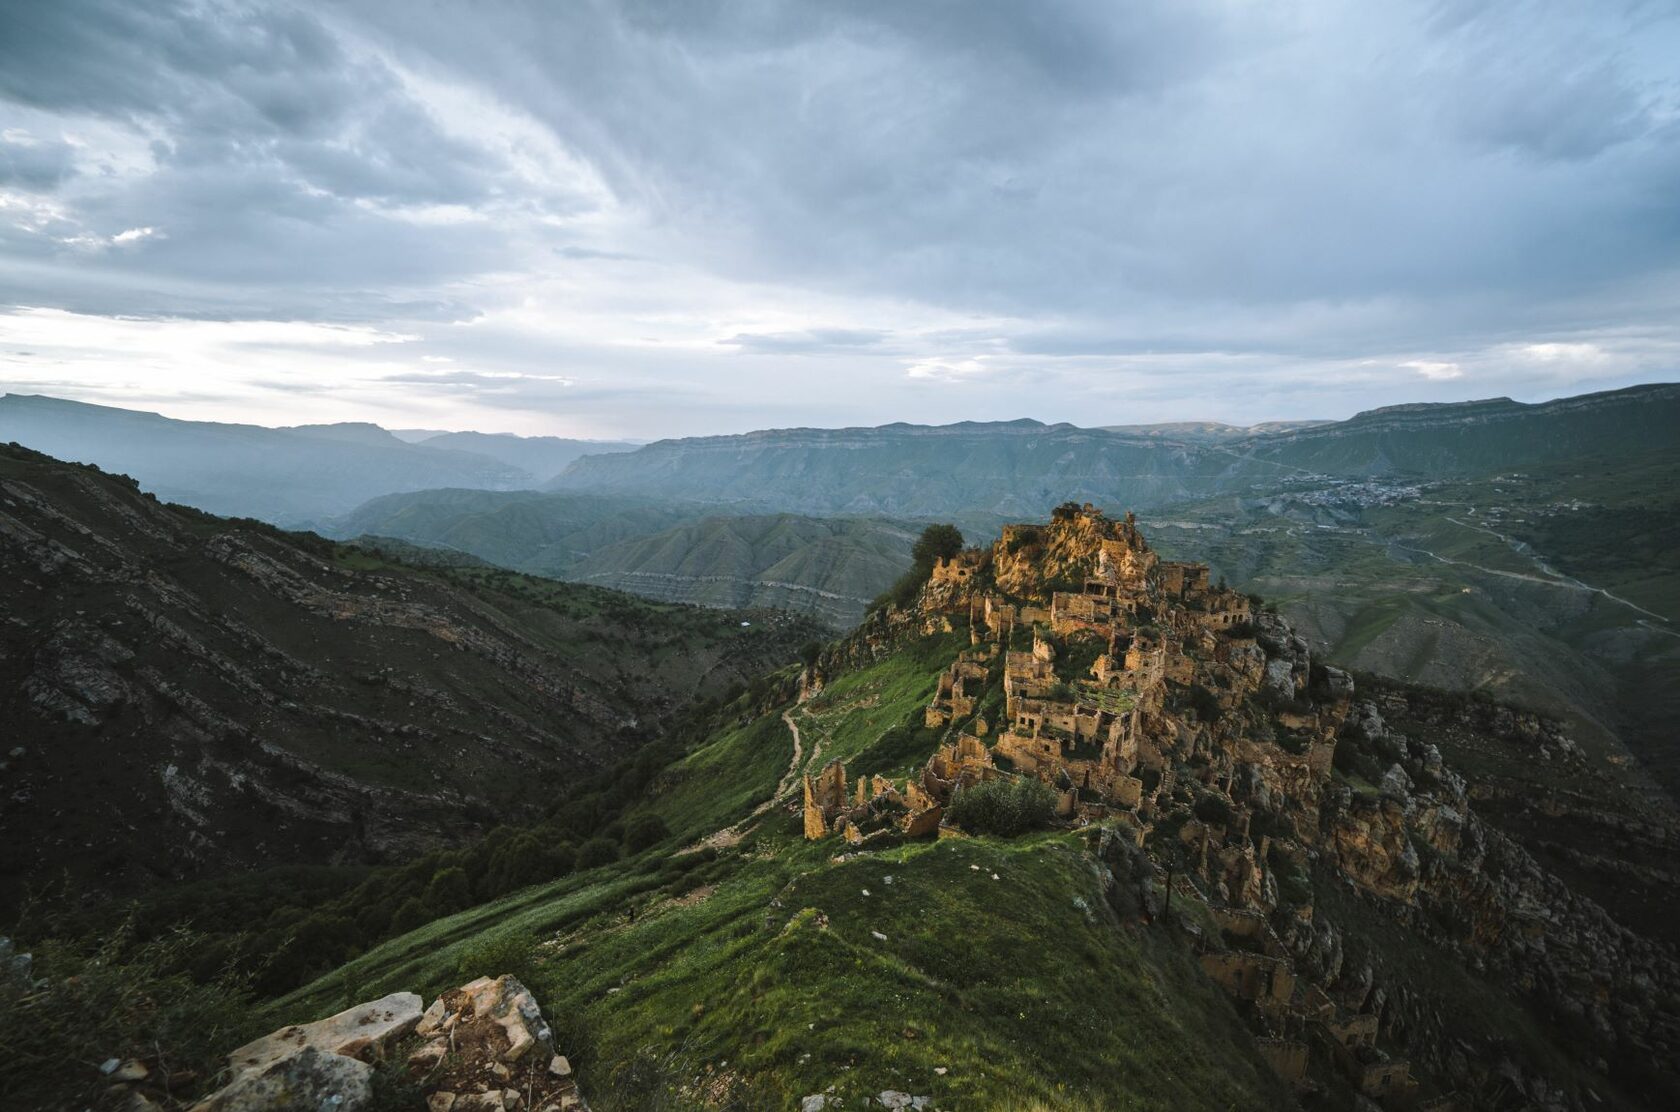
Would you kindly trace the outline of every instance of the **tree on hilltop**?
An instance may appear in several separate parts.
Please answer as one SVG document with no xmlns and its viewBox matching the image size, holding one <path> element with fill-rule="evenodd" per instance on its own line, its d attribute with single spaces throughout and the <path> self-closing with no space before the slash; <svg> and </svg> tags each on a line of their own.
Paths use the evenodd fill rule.
<svg viewBox="0 0 1680 1112">
<path fill-rule="evenodd" d="M 898 581 L 871 604 L 871 611 L 890 605 L 909 606 L 939 560 L 953 557 L 962 551 L 965 543 L 961 533 L 953 523 L 928 525 L 912 547 L 912 566 Z"/>
<path fill-rule="evenodd" d="M 915 568 L 922 569 L 925 577 L 939 560 L 951 558 L 961 552 L 964 546 L 964 537 L 953 523 L 927 525 L 913 547 L 912 554 Z"/>
</svg>

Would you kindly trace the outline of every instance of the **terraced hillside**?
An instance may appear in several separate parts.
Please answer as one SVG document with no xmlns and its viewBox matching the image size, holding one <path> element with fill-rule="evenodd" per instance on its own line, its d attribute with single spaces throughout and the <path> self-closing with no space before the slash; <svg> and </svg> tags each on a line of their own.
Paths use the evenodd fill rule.
<svg viewBox="0 0 1680 1112">
<path fill-rule="evenodd" d="M 78 897 L 143 888 L 155 881 L 286 862 L 351 863 L 404 858 L 431 846 L 462 843 L 499 823 L 530 817 L 572 778 L 615 762 L 653 737 L 685 707 L 790 659 L 819 627 L 777 612 L 724 612 L 652 603 L 628 595 L 483 568 L 419 568 L 321 539 L 160 503 L 124 479 L 12 447 L 0 449 L 0 716 L 6 725 L 5 802 L 0 807 L 0 875 L 8 907 L 29 887 L 60 881 L 67 869 Z"/>
</svg>

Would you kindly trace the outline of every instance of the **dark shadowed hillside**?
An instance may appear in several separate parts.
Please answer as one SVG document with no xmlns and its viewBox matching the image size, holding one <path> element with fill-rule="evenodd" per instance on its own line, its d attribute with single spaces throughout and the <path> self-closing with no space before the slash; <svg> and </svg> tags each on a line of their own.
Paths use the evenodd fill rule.
<svg viewBox="0 0 1680 1112">
<path fill-rule="evenodd" d="M 816 627 L 782 614 L 704 611 L 482 568 L 417 568 L 324 540 L 157 502 L 128 480 L 12 447 L 0 450 L 0 716 L 5 725 L 5 801 L 0 804 L 1 882 L 6 903 L 68 871 L 76 893 L 89 894 L 256 864 L 352 862 L 404 857 L 537 812 L 573 776 L 605 766 L 646 742 L 689 703 L 790 660 Z"/>
</svg>

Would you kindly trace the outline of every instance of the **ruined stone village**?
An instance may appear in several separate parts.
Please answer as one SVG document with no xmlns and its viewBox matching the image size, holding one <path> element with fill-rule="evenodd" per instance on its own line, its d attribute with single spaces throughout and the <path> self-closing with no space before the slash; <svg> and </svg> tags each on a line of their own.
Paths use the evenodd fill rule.
<svg viewBox="0 0 1680 1112">
<path fill-rule="evenodd" d="M 1475 815 L 1465 780 L 1444 766 L 1440 751 L 1389 729 L 1376 700 L 1359 698 L 1350 674 L 1312 661 L 1306 643 L 1272 610 L 1214 581 L 1207 566 L 1161 560 L 1146 543 L 1133 516 L 1115 520 L 1089 505 L 1063 505 L 1046 524 L 1008 525 L 994 544 L 938 560 L 912 605 L 881 616 L 901 636 L 964 639 L 921 717 L 938 744 L 917 773 L 898 781 L 877 775 L 850 781 L 840 760 L 802 777 L 803 837 L 834 843 L 834 860 L 916 838 L 968 838 L 952 818 L 961 794 L 988 782 L 1036 779 L 1049 789 L 1057 825 L 1085 833 L 1090 858 L 1123 922 L 1179 931 L 1207 977 L 1234 1000 L 1261 1060 L 1305 1097 L 1327 1076 L 1344 1079 L 1363 1110 L 1435 1112 L 1487 1106 L 1492 1091 L 1549 1112 L 1584 1109 L 1547 1077 L 1463 1045 L 1406 981 L 1344 951 L 1342 928 L 1315 905 L 1322 884 L 1337 885 L 1490 976 L 1502 978 L 1554 1011 L 1576 1016 L 1601 1064 L 1633 1051 L 1660 1061 L 1680 1051 L 1680 1032 L 1660 1001 L 1680 997 L 1680 972 L 1671 959 L 1546 872 L 1520 846 Z M 401 1062 L 432 1111 L 586 1109 L 569 1061 L 525 986 L 506 976 L 472 981 L 422 1008 L 417 994 L 398 993 L 311 1024 L 282 1028 L 228 1056 L 229 1083 L 194 1106 L 200 1112 L 276 1107 L 277 1094 L 330 1093 L 338 1108 L 363 1107 L 373 1098 L 371 1061 Z M 169 1107 L 155 1062 L 112 1059 L 101 1068 L 128 1109 Z M 1507 712 L 1497 729 L 1520 733 L 1565 762 L 1582 758 L 1558 724 Z M 1339 744 L 1383 753 L 1387 768 L 1373 783 L 1337 766 Z M 878 1100 L 886 1108 L 930 1108 L 927 1098 L 888 1090 Z M 822 692 L 821 660 L 800 677 L 801 700 Z M 831 651 L 871 651 L 869 629 Z M 807 1111 L 830 1106 L 821 1092 L 804 1099 Z"/>
<path fill-rule="evenodd" d="M 1522 851 L 1472 817 L 1464 781 L 1443 767 L 1439 752 L 1388 732 L 1374 703 L 1358 703 L 1348 673 L 1311 662 L 1306 644 L 1274 613 L 1211 579 L 1207 566 L 1161 560 L 1146 544 L 1132 515 L 1113 520 L 1091 506 L 1068 504 L 1049 523 L 1006 526 L 996 544 L 938 561 L 915 615 L 925 634 L 968 631 L 970 643 L 940 680 L 924 720 L 947 739 L 916 775 L 896 784 L 878 775 L 851 785 L 838 760 L 804 779 L 803 822 L 807 839 L 838 838 L 854 848 L 905 837 L 961 837 L 944 814 L 957 794 L 985 780 L 1034 776 L 1056 791 L 1058 821 L 1100 834 L 1099 858 L 1151 873 L 1143 848 L 1168 867 L 1166 889 L 1138 899 L 1140 919 L 1167 915 L 1192 936 L 1204 972 L 1238 1001 L 1263 1059 L 1285 1080 L 1307 1089 L 1313 1059 L 1342 1074 L 1361 1097 L 1385 1108 L 1440 1111 L 1461 1105 L 1452 1095 L 1422 1100 L 1411 1061 L 1387 1042 L 1391 1033 L 1432 1048 L 1427 1066 L 1437 1081 L 1476 1083 L 1429 1034 L 1429 1016 L 1409 1014 L 1404 988 L 1384 988 L 1368 969 L 1344 968 L 1337 929 L 1315 921 L 1311 888 L 1291 881 L 1325 858 L 1358 890 L 1408 909 L 1426 905 L 1437 893 L 1468 910 L 1467 942 L 1491 968 L 1504 966 L 1523 983 L 1579 1000 L 1581 982 L 1607 1036 L 1673 1046 L 1674 1031 L 1624 1028 L 1634 1011 L 1611 1004 L 1629 982 L 1605 950 L 1670 982 L 1674 971 L 1592 915 L 1514 880 L 1491 881 L 1482 866 L 1497 858 L 1502 876 L 1521 876 Z M 1345 730 L 1379 741 L 1397 754 L 1381 783 L 1352 789 L 1332 777 L 1336 745 Z M 1596 956 L 1583 969 L 1554 968 L 1566 945 Z M 1545 1081 L 1519 1078 L 1512 1083 L 1544 1105 Z M 1131 844 L 1111 847 L 1118 830 Z"/>
</svg>

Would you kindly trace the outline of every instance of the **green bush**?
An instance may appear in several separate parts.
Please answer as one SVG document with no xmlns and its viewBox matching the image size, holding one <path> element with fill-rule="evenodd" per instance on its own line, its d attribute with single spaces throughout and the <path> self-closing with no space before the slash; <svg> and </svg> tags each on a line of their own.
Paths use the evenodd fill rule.
<svg viewBox="0 0 1680 1112">
<path fill-rule="evenodd" d="M 529 988 L 539 982 L 538 939 L 530 930 L 508 929 L 479 936 L 463 947 L 457 960 L 457 973 L 463 982 L 481 977 L 497 977 L 510 973 Z"/>
<path fill-rule="evenodd" d="M 987 781 L 956 791 L 946 812 L 947 819 L 970 833 L 1003 836 L 1014 836 L 1049 824 L 1055 812 L 1056 794 L 1050 786 L 1031 776 Z"/>
<path fill-rule="evenodd" d="M 664 820 L 657 814 L 646 812 L 633 817 L 626 826 L 624 836 L 624 843 L 627 850 L 632 853 L 637 853 L 663 841 L 669 836 L 670 832 Z"/>
<path fill-rule="evenodd" d="M 470 881 L 464 868 L 454 866 L 436 871 L 428 885 L 424 898 L 424 903 L 433 915 L 443 915 L 466 908 L 472 904 Z"/>
<path fill-rule="evenodd" d="M 937 560 L 952 558 L 963 550 L 964 538 L 956 526 L 947 523 L 927 526 L 914 545 L 912 551 L 912 566 L 897 582 L 870 604 L 871 612 L 890 606 L 903 608 L 910 605 L 928 579 Z"/>
<path fill-rule="evenodd" d="M 586 870 L 614 862 L 619 858 L 619 847 L 617 842 L 609 838 L 597 837 L 585 842 L 578 852 L 576 863 L 577 869 Z"/>
</svg>

